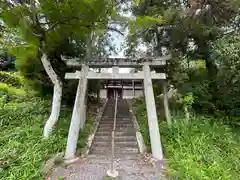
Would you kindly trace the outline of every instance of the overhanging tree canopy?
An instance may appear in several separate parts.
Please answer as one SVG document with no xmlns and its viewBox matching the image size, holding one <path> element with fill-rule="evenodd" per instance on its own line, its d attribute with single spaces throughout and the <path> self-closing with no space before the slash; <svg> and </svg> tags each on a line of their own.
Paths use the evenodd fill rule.
<svg viewBox="0 0 240 180">
<path fill-rule="evenodd" d="M 39 59 L 40 59 L 49 77 L 54 85 L 54 93 L 53 98 L 52 111 L 44 130 L 44 136 L 48 136 L 50 133 L 53 126 L 56 122 L 58 118 L 60 110 L 62 91 L 62 80 L 60 75 L 64 68 L 59 68 L 59 64 L 63 62 L 60 55 L 70 55 L 85 58 L 88 53 L 89 56 L 88 42 L 94 43 L 99 42 L 97 47 L 98 53 L 105 50 L 100 45 L 106 44 L 107 32 L 108 30 L 120 32 L 115 28 L 109 27 L 109 23 L 119 16 L 117 15 L 116 9 L 119 4 L 114 1 L 104 0 L 71 0 L 55 1 L 49 0 L 37 1 L 33 0 L 29 1 L 23 1 L 17 0 L 15 1 L 5 0 L 1 2 L 0 7 L 1 17 L 3 21 L 3 25 L 5 29 L 13 29 L 17 31 L 21 40 L 18 44 L 14 44 L 14 52 L 17 56 L 19 61 L 25 60 L 25 63 L 30 64 L 39 64 Z M 7 34 L 6 30 L 1 32 Z M 37 59 L 32 62 L 31 59 Z"/>
</svg>

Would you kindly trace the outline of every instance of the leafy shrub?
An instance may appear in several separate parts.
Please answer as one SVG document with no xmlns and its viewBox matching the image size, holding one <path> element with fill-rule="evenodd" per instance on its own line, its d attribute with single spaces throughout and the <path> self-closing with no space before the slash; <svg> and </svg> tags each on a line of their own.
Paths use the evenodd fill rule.
<svg viewBox="0 0 240 180">
<path fill-rule="evenodd" d="M 1 48 L 0 51 L 0 71 L 3 70 L 10 70 L 15 68 L 15 62 L 16 58 L 13 56 L 9 54 L 8 54 L 6 49 Z"/>
<path fill-rule="evenodd" d="M 151 150 L 151 147 L 150 140 L 148 124 L 146 110 L 146 105 L 143 100 L 144 99 L 135 99 L 133 105 L 136 105 L 134 109 L 135 112 L 133 113 L 135 114 L 138 121 L 139 126 L 140 130 L 141 134 L 142 133 L 145 145 L 146 145 L 147 151 L 148 152 L 152 151 Z"/>
<path fill-rule="evenodd" d="M 240 179 L 239 170 L 240 172 L 240 142 L 239 129 L 234 129 L 230 126 L 223 123 L 226 120 L 219 119 L 200 117 L 193 117 L 188 121 L 184 121 L 184 119 L 180 117 L 174 117 L 172 126 L 168 127 L 165 121 L 160 123 L 160 131 L 164 153 L 167 164 L 167 175 L 169 179 L 224 179 L 231 180 Z M 145 105 L 139 100 L 135 100 L 134 107 L 139 125 L 144 138 L 145 143 L 148 147 L 150 151 L 150 142 L 148 126 L 147 122 Z"/>
<path fill-rule="evenodd" d="M 38 98 L 33 98 L 29 101 L 25 100 L 25 102 L 18 103 L 12 102 L 7 104 L 1 109 L 0 114 L 0 123 L 2 129 L 0 133 L 0 146 L 1 150 L 0 155 L 0 179 L 43 179 L 40 169 L 41 166 L 48 157 L 52 154 L 63 151 L 65 144 L 66 140 L 67 128 L 61 129 L 55 129 L 55 133 L 48 139 L 42 139 L 42 132 L 44 125 L 44 119 L 46 119 L 49 113 L 50 101 L 44 101 Z M 69 124 L 61 118 L 60 122 L 68 127 L 65 123 Z M 69 115 L 65 113 L 66 114 L 61 116 L 65 118 Z"/>
<path fill-rule="evenodd" d="M 212 92 L 213 100 L 217 110 L 224 111 L 228 115 L 235 116 L 239 116 L 240 104 L 240 75 L 239 71 L 240 65 L 240 35 L 233 35 L 231 36 L 227 36 L 223 38 L 216 41 L 212 46 L 211 58 L 218 64 L 218 72 L 210 87 L 215 87 L 209 92 Z"/>
<path fill-rule="evenodd" d="M 240 179 L 240 166 L 239 162 L 240 158 L 240 139 L 238 134 L 234 133 L 233 129 L 225 124 L 219 119 L 207 119 L 203 117 L 196 118 L 193 118 L 191 122 L 187 123 L 182 119 L 176 118 L 172 127 L 168 128 L 164 122 L 161 127 L 162 141 L 164 148 L 164 152 L 167 158 L 168 169 L 167 171 L 169 176 L 173 179 L 226 179 L 231 180 Z"/>
<path fill-rule="evenodd" d="M 41 169 L 45 161 L 53 155 L 59 152 L 63 152 L 65 149 L 72 109 L 65 106 L 62 107 L 60 118 L 53 131 L 53 133 L 48 139 L 44 139 L 42 135 L 45 122 L 49 115 L 50 114 L 51 100 L 45 100 L 41 98 L 32 96 L 31 94 L 24 96 L 15 95 L 15 96 L 8 94 L 10 88 L 6 84 L 2 84 L 0 92 L 4 92 L 4 96 L 0 96 L 0 150 L 0 179 L 9 179 L 13 180 L 24 179 L 44 179 L 44 175 L 42 174 Z M 81 132 L 79 136 L 78 147 L 81 150 L 86 144 L 88 136 L 92 128 L 93 113 L 89 112 L 85 127 Z M 12 101 L 6 100 L 7 95 Z"/>
<path fill-rule="evenodd" d="M 217 40 L 211 44 L 210 49 L 207 55 L 209 56 L 211 61 L 216 67 L 216 69 L 207 68 L 205 64 L 199 60 L 193 59 L 189 59 L 189 57 L 182 57 L 172 60 L 170 64 L 168 73 L 170 84 L 174 86 L 181 94 L 193 93 L 194 98 L 194 102 L 192 106 L 194 110 L 200 113 L 207 113 L 216 116 L 220 117 L 223 115 L 234 116 L 238 117 L 240 114 L 240 75 L 239 71 L 240 65 L 240 34 L 231 34 Z M 202 63 L 196 63 L 197 61 Z"/>
<path fill-rule="evenodd" d="M 10 86 L 19 88 L 23 86 L 24 85 L 24 81 L 23 77 L 20 76 L 15 73 L 11 73 L 2 71 L 0 71 L 0 82 L 8 84 Z"/>
<path fill-rule="evenodd" d="M 25 95 L 25 91 L 24 90 L 11 87 L 10 87 L 5 83 L 0 83 L 0 93 L 3 93 L 7 95 L 19 95 L 17 96 Z"/>
</svg>

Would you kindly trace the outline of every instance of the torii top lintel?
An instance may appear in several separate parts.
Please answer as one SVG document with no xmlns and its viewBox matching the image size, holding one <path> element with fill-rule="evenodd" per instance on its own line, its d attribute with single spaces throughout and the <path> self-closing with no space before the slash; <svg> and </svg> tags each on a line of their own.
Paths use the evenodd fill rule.
<svg viewBox="0 0 240 180">
<path fill-rule="evenodd" d="M 89 61 L 82 61 L 78 58 L 72 59 L 67 59 L 63 58 L 67 65 L 73 67 L 81 67 L 83 63 L 84 64 L 90 67 L 95 68 L 110 68 L 114 66 L 123 67 L 129 67 L 129 68 L 133 67 L 133 68 L 137 67 L 141 67 L 146 62 L 148 62 L 149 66 L 152 67 L 158 67 L 165 66 L 167 60 L 171 59 L 171 57 L 169 54 L 168 56 L 164 56 L 156 58 L 148 57 L 150 58 L 94 58 Z"/>
</svg>

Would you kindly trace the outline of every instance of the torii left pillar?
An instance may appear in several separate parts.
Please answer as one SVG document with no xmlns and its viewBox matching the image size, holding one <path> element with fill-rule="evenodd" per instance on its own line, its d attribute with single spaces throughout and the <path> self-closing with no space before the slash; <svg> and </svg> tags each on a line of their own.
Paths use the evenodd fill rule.
<svg viewBox="0 0 240 180">
<path fill-rule="evenodd" d="M 77 143 L 79 135 L 80 126 L 83 126 L 85 116 L 84 114 L 85 106 L 85 102 L 87 87 L 87 76 L 89 68 L 88 66 L 84 65 L 82 65 L 81 77 L 80 78 L 77 90 L 75 102 L 70 125 L 68 137 L 66 150 L 64 160 L 65 158 L 65 162 L 70 163 L 76 160 L 76 157 Z"/>
</svg>

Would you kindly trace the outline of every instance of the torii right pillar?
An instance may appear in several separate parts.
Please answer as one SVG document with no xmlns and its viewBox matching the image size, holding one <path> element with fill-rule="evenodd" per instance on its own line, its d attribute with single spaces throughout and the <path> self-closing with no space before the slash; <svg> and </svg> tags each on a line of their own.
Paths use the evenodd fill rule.
<svg viewBox="0 0 240 180">
<path fill-rule="evenodd" d="M 151 146 L 152 154 L 155 159 L 159 160 L 163 160 L 163 154 L 160 136 L 158 121 L 156 110 L 154 94 L 152 85 L 152 81 L 150 68 L 148 64 L 146 62 L 143 67 L 144 77 L 144 91 L 146 104 L 147 110 L 148 123 L 150 136 Z"/>
</svg>

